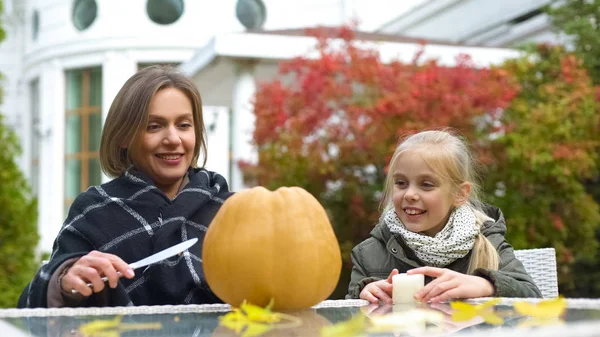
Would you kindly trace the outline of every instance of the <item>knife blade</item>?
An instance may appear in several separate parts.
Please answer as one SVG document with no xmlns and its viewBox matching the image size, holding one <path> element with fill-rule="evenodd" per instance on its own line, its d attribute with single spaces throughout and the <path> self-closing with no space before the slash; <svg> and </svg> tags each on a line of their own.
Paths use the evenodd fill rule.
<svg viewBox="0 0 600 337">
<path fill-rule="evenodd" d="M 134 270 L 151 264 L 158 262 L 182 252 L 188 249 L 195 244 L 199 240 L 196 238 L 192 238 L 156 253 L 138 261 L 134 262 L 128 265 Z M 106 277 L 102 277 L 102 280 L 106 282 L 109 279 Z M 70 290 L 73 294 L 78 293 L 75 289 Z M 92 283 L 88 283 L 87 286 L 92 288 Z M 120 272 L 117 273 L 121 276 Z"/>
<path fill-rule="evenodd" d="M 197 242 L 198 238 L 193 238 L 188 240 L 161 251 L 143 259 L 129 264 L 130 267 L 135 270 L 135 269 L 149 265 L 160 261 L 184 251 L 192 246 Z"/>
</svg>

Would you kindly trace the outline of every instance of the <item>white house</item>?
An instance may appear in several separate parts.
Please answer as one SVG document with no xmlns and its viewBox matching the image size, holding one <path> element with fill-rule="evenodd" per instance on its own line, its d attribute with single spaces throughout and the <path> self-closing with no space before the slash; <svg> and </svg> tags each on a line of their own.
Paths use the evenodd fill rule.
<svg viewBox="0 0 600 337">
<path fill-rule="evenodd" d="M 127 78 L 141 67 L 157 63 L 181 64 L 189 61 L 217 35 L 245 30 L 236 17 L 236 0 L 203 1 L 193 0 L 4 0 L 3 22 L 8 38 L 0 44 L 0 71 L 3 75 L 4 96 L 0 111 L 4 116 L 4 122 L 16 132 L 22 144 L 23 155 L 16 161 L 30 181 L 39 206 L 38 226 L 41 236 L 39 251 L 50 251 L 53 240 L 65 218 L 67 209 L 76 195 L 90 186 L 106 180 L 99 171 L 98 148 L 102 124 L 113 98 Z M 345 23 L 355 16 L 363 22 L 361 26 L 374 28 L 421 0 L 409 0 L 391 4 L 386 0 L 263 0 L 268 12 L 263 29 L 286 29 L 320 25 L 334 26 Z M 215 92 L 200 91 L 205 100 L 219 106 L 205 106 L 209 153 L 207 167 L 230 178 L 229 141 L 229 114 L 232 106 L 207 98 Z"/>
<path fill-rule="evenodd" d="M 181 65 L 182 70 L 192 76 L 204 97 L 204 104 L 231 107 L 232 111 L 231 117 L 232 155 L 230 182 L 235 191 L 243 187 L 242 175 L 236 164 L 238 160 L 255 161 L 254 151 L 251 145 L 254 117 L 252 110 L 251 101 L 256 91 L 256 83 L 272 79 L 277 74 L 279 62 L 292 59 L 299 56 L 315 56 L 316 38 L 304 35 L 303 30 L 286 30 L 279 31 L 248 33 L 231 33 L 215 35 L 205 47 L 201 49 L 187 62 Z M 518 52 L 511 49 L 454 45 L 437 43 L 427 45 L 422 59 L 436 59 L 442 64 L 451 66 L 455 64 L 455 57 L 461 54 L 470 54 L 475 65 L 483 67 L 500 63 L 505 59 L 518 56 Z M 359 33 L 357 37 L 365 47 L 372 47 L 378 49 L 381 59 L 385 62 L 396 58 L 409 63 L 421 47 L 419 40 L 400 38 L 394 35 Z"/>
<path fill-rule="evenodd" d="M 426 49 L 426 57 L 436 57 L 443 63 L 451 65 L 458 53 L 468 52 L 477 64 L 485 66 L 516 55 L 514 50 L 503 48 L 484 48 L 514 45 L 516 41 L 552 39 L 547 19 L 536 11 L 550 0 L 405 0 L 399 1 L 377 0 L 264 0 L 267 10 L 267 19 L 262 30 L 246 31 L 235 16 L 237 0 L 222 0 L 210 2 L 195 0 L 4 0 L 2 19 L 8 38 L 0 44 L 0 71 L 3 75 L 4 101 L 0 107 L 5 123 L 17 132 L 24 150 L 17 163 L 29 179 L 38 201 L 38 226 L 41 236 L 39 251 L 49 251 L 74 197 L 88 187 L 106 180 L 99 170 L 98 149 L 102 124 L 113 98 L 124 82 L 139 68 L 156 63 L 175 64 L 192 77 L 202 93 L 208 136 L 208 169 L 219 172 L 228 178 L 235 191 L 244 187 L 236 163 L 238 159 L 252 159 L 254 151 L 249 143 L 253 124 L 250 101 L 256 90 L 256 82 L 271 79 L 277 72 L 277 62 L 309 54 L 317 41 L 303 34 L 303 28 L 318 25 L 337 26 L 357 17 L 360 30 L 373 33 L 358 34 L 363 43 L 378 48 L 384 61 L 394 58 L 411 59 L 419 45 L 407 36 L 455 42 L 430 44 Z"/>
<path fill-rule="evenodd" d="M 441 40 L 464 44 L 477 44 L 487 46 L 515 47 L 524 42 L 559 42 L 564 41 L 552 30 L 550 19 L 542 10 L 543 6 L 561 4 L 553 0 L 428 0 L 399 15 L 378 28 L 378 32 L 431 39 Z"/>
</svg>

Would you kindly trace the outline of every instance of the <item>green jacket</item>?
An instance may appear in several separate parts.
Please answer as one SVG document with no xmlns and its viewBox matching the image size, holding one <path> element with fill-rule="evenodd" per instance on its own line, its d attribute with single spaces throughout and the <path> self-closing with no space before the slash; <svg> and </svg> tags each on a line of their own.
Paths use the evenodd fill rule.
<svg viewBox="0 0 600 337">
<path fill-rule="evenodd" d="M 368 283 L 386 278 L 395 267 L 402 273 L 414 268 L 425 266 L 425 263 L 418 258 L 413 250 L 407 246 L 401 235 L 391 233 L 382 218 L 371 232 L 370 237 L 353 248 L 351 256 L 353 265 L 347 298 L 359 298 L 360 292 Z M 515 257 L 513 247 L 505 240 L 506 226 L 503 214 L 498 208 L 488 206 L 485 210 L 486 214 L 496 221 L 486 221 L 482 226 L 481 231 L 497 250 L 499 254 L 500 262 L 498 271 L 479 268 L 474 274 L 485 278 L 491 282 L 495 288 L 494 297 L 542 297 L 541 293 L 520 261 Z M 471 252 L 464 257 L 453 262 L 445 267 L 458 272 L 466 273 L 471 255 Z M 426 283 L 431 281 L 431 277 L 426 277 Z"/>
</svg>

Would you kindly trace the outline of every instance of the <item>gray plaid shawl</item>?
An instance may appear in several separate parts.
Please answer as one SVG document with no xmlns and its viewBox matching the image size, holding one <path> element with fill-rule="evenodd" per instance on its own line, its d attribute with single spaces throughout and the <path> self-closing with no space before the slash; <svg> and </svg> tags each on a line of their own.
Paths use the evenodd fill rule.
<svg viewBox="0 0 600 337">
<path fill-rule="evenodd" d="M 209 289 L 204 279 L 201 254 L 203 239 L 208 226 L 225 199 L 231 195 L 226 180 L 219 174 L 202 169 L 188 169 L 188 176 L 190 181 L 172 201 L 155 186 L 148 177 L 131 167 L 120 177 L 100 186 L 94 186 L 78 196 L 71 207 L 67 218 L 56 238 L 49 263 L 41 267 L 31 282 L 25 289 L 19 301 L 19 307 L 46 307 L 48 282 L 56 269 L 68 259 L 85 255 L 92 250 L 96 250 L 117 255 L 127 262 L 131 263 L 190 238 L 197 237 L 200 241 L 184 253 L 137 271 L 133 279 L 120 278 L 119 286 L 90 296 L 84 305 L 89 306 L 158 305 L 168 304 L 211 303 L 221 302 Z"/>
</svg>

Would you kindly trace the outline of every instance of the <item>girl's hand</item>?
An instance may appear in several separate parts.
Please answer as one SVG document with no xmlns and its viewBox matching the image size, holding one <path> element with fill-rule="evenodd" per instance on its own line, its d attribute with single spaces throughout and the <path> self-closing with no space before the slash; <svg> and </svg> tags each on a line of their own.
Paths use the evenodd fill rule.
<svg viewBox="0 0 600 337">
<path fill-rule="evenodd" d="M 368 301 L 376 304 L 382 301 L 388 304 L 392 304 L 392 277 L 399 273 L 397 269 L 393 269 L 386 280 L 383 280 L 372 282 L 366 285 L 361 292 L 359 297 Z"/>
<path fill-rule="evenodd" d="M 494 285 L 484 278 L 476 276 L 464 274 L 443 268 L 427 267 L 422 267 L 410 270 L 406 274 L 421 274 L 436 278 L 415 294 L 415 299 L 420 301 L 436 303 L 458 298 L 471 298 L 492 296 L 494 292 Z"/>
<path fill-rule="evenodd" d="M 108 283 L 111 288 L 116 288 L 120 277 L 117 273 L 118 271 L 124 276 L 128 278 L 134 278 L 134 271 L 122 259 L 115 255 L 96 251 L 92 251 L 75 262 L 68 270 L 66 274 L 62 277 L 60 286 L 63 291 L 69 293 L 74 289 L 84 296 L 89 296 L 94 292 L 100 292 L 105 288 L 105 284 L 101 278 L 105 275 L 108 279 Z M 93 287 L 88 287 L 86 283 L 91 283 Z"/>
</svg>

